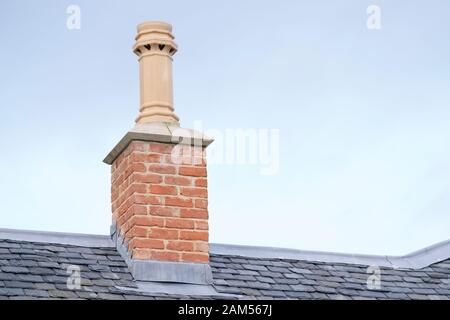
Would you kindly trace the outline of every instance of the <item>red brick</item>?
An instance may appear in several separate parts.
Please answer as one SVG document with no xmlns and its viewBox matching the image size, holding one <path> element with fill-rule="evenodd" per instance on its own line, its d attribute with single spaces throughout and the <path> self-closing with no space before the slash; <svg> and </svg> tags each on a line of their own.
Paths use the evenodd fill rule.
<svg viewBox="0 0 450 320">
<path fill-rule="evenodd" d="M 152 250 L 148 249 L 144 249 L 134 248 L 136 249 L 131 249 L 133 258 L 136 259 L 146 260 L 151 259 L 151 256 Z"/>
<path fill-rule="evenodd" d="M 209 251 L 209 244 L 206 242 L 195 242 L 194 245 L 194 250 L 195 252 L 199 252 L 208 253 Z"/>
<path fill-rule="evenodd" d="M 206 177 L 206 168 L 202 167 L 180 167 L 179 170 L 179 174 L 183 176 L 204 177 Z"/>
<path fill-rule="evenodd" d="M 172 153 L 171 155 L 166 155 L 165 160 L 167 163 L 171 163 L 179 165 L 192 166 L 197 166 L 204 167 L 206 164 L 205 160 L 201 157 L 194 156 L 188 155 L 181 155 Z"/>
<path fill-rule="evenodd" d="M 165 227 L 168 228 L 187 229 L 194 229 L 194 221 L 188 219 L 172 218 L 166 218 L 165 223 Z"/>
<path fill-rule="evenodd" d="M 130 156 L 130 162 L 133 163 L 139 162 L 146 163 L 161 163 L 161 159 L 162 159 L 161 155 L 157 154 L 139 153 L 132 153 Z"/>
<path fill-rule="evenodd" d="M 189 198 L 171 197 L 165 197 L 164 202 L 166 206 L 188 207 L 193 207 L 193 200 Z"/>
<path fill-rule="evenodd" d="M 171 185 L 184 186 L 191 186 L 192 184 L 192 178 L 185 177 L 169 176 L 165 176 L 164 179 L 164 183 Z"/>
<path fill-rule="evenodd" d="M 154 194 L 167 195 L 177 195 L 177 188 L 173 186 L 152 185 L 151 185 L 149 191 L 150 189 L 150 193 Z"/>
<path fill-rule="evenodd" d="M 163 180 L 162 176 L 158 174 L 134 174 L 131 176 L 131 180 L 140 183 L 161 183 Z"/>
<path fill-rule="evenodd" d="M 207 190 L 204 188 L 181 188 L 181 195 L 193 197 L 196 197 L 207 198 Z"/>
<path fill-rule="evenodd" d="M 135 248 L 154 249 L 164 249 L 164 241 L 160 240 L 151 239 L 143 238 L 133 238 L 129 243 L 129 247 L 133 249 Z"/>
<path fill-rule="evenodd" d="M 154 152 L 166 154 L 170 154 L 171 153 L 174 146 L 175 145 L 168 144 L 164 144 L 152 143 L 154 144 L 150 144 L 149 147 L 150 152 Z"/>
<path fill-rule="evenodd" d="M 147 186 L 146 184 L 142 184 L 132 183 L 123 194 L 124 198 L 128 198 L 134 194 L 145 194 L 147 191 Z"/>
<path fill-rule="evenodd" d="M 197 240 L 208 241 L 208 232 L 204 231 L 182 231 L 184 230 L 180 231 L 180 240 Z"/>
<path fill-rule="evenodd" d="M 131 212 L 132 210 L 133 215 L 143 215 L 147 214 L 148 211 L 146 206 L 139 205 L 135 204 L 130 207 Z"/>
<path fill-rule="evenodd" d="M 207 263 L 209 262 L 209 258 L 208 254 L 202 253 L 182 253 L 181 257 L 181 261 L 186 262 L 203 263 Z"/>
<path fill-rule="evenodd" d="M 164 261 L 180 261 L 180 254 L 176 252 L 158 251 L 153 251 L 151 254 L 151 259 L 155 260 Z"/>
<path fill-rule="evenodd" d="M 152 173 L 169 174 L 175 174 L 176 172 L 176 167 L 171 165 L 159 165 L 153 164 L 148 166 L 147 171 Z"/>
<path fill-rule="evenodd" d="M 133 223 L 138 226 L 143 226 L 154 227 L 152 226 L 163 227 L 164 225 L 164 219 L 160 217 L 144 216 L 143 215 L 141 216 L 138 215 L 131 218 Z"/>
<path fill-rule="evenodd" d="M 207 220 L 196 220 L 195 223 L 195 229 L 200 230 L 207 230 L 209 229 L 208 222 Z"/>
<path fill-rule="evenodd" d="M 208 212 L 207 210 L 199 209 L 181 209 L 180 212 L 180 217 L 183 218 L 188 218 L 207 219 L 208 217 Z"/>
<path fill-rule="evenodd" d="M 206 200 L 200 199 L 196 199 L 195 202 L 195 208 L 203 209 L 207 209 L 208 205 L 208 201 Z"/>
<path fill-rule="evenodd" d="M 146 166 L 142 163 L 133 163 L 126 168 L 124 172 L 124 179 L 128 178 L 132 173 L 141 172 L 141 173 L 145 173 L 146 171 Z"/>
<path fill-rule="evenodd" d="M 168 241 L 166 245 L 166 249 L 168 250 L 177 251 L 193 251 L 194 247 L 194 245 L 192 242 L 182 241 Z"/>
<path fill-rule="evenodd" d="M 127 149 L 127 150 L 129 153 L 136 152 L 148 152 L 148 143 L 144 142 L 132 141 Z"/>
<path fill-rule="evenodd" d="M 207 187 L 207 179 L 201 178 L 199 178 L 195 180 L 195 186 L 200 187 Z"/>
<path fill-rule="evenodd" d="M 144 238 L 147 237 L 148 229 L 144 227 L 138 226 L 134 225 L 136 226 L 132 226 L 125 235 L 125 238 L 129 238 L 140 237 Z"/>
<path fill-rule="evenodd" d="M 140 195 L 135 195 L 134 198 L 134 202 L 138 204 L 157 205 L 161 204 L 162 202 L 161 198 L 156 196 Z"/>
<path fill-rule="evenodd" d="M 172 217 L 178 217 L 179 215 L 179 209 L 177 208 L 172 207 L 156 206 L 151 206 L 149 212 L 149 214 L 157 216 Z"/>
<path fill-rule="evenodd" d="M 159 228 L 151 228 L 149 231 L 148 236 L 149 238 L 158 239 L 162 239 L 166 240 L 173 239 L 175 240 L 179 238 L 179 234 L 178 230 L 173 229 Z"/>
</svg>

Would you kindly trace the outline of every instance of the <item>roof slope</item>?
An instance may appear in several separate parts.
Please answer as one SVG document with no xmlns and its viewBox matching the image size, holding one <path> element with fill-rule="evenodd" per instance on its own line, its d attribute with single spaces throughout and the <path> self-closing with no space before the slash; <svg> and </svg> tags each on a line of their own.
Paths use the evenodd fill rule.
<svg viewBox="0 0 450 320">
<path fill-rule="evenodd" d="M 142 299 L 191 298 L 212 299 L 217 298 L 270 299 L 275 298 L 288 299 L 450 299 L 450 258 L 418 270 L 380 267 L 381 287 L 370 291 L 367 286 L 368 273 L 367 265 L 325 262 L 317 262 L 293 259 L 243 257 L 229 254 L 211 254 L 211 264 L 216 295 L 198 295 L 196 290 L 183 295 L 162 293 L 145 293 L 138 289 L 139 284 L 133 280 L 124 260 L 113 247 L 93 247 L 14 240 L 0 240 L 0 299 L 65 299 Z M 67 286 L 68 273 L 66 268 L 70 265 L 80 266 L 81 272 L 81 288 L 77 290 L 69 290 Z"/>
</svg>

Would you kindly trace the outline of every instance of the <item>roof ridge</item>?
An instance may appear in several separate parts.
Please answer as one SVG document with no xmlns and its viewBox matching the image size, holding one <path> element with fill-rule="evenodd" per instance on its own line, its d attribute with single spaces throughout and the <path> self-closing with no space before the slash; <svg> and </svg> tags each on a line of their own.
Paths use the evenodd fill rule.
<svg viewBox="0 0 450 320">
<path fill-rule="evenodd" d="M 390 255 L 379 255 L 361 254 L 343 253 L 320 251 L 314 251 L 295 249 L 271 247 L 242 245 L 218 244 L 211 244 L 210 249 L 211 253 L 221 255 L 231 255 L 258 258 L 302 260 L 320 262 L 383 266 L 393 268 L 420 269 L 430 265 L 450 258 L 450 239 L 440 242 L 405 255 L 398 256 Z"/>
</svg>

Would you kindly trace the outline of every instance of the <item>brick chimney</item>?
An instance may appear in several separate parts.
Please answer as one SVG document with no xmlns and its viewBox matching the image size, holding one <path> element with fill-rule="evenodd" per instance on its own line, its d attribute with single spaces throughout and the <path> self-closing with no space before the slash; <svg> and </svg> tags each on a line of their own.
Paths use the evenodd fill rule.
<svg viewBox="0 0 450 320">
<path fill-rule="evenodd" d="M 179 126 L 179 118 L 174 114 L 172 79 L 172 59 L 177 50 L 172 33 L 171 25 L 161 22 L 145 22 L 138 26 L 136 40 L 133 50 L 138 57 L 140 73 L 140 111 L 133 129 L 128 132 L 103 161 L 112 167 L 112 235 L 116 242 L 119 250 L 126 259 L 136 280 L 163 281 L 204 284 L 211 282 L 211 273 L 209 264 L 207 179 L 205 149 L 212 141 L 194 130 L 184 129 Z"/>
</svg>

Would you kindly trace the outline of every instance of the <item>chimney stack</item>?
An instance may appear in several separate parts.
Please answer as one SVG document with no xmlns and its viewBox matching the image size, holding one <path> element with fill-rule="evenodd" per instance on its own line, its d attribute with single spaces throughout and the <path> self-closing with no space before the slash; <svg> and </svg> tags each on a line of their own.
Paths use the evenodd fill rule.
<svg viewBox="0 0 450 320">
<path fill-rule="evenodd" d="M 204 284 L 210 283 L 212 278 L 209 263 L 209 242 L 206 158 L 205 149 L 213 141 L 193 130 L 179 128 L 179 118 L 174 114 L 172 84 L 172 56 L 178 50 L 171 32 L 171 25 L 161 22 L 147 22 L 139 25 L 135 44 L 132 50 L 139 56 L 141 104 L 135 127 L 128 132 L 103 161 L 112 166 L 112 235 L 120 252 L 125 258 L 133 275 L 136 280 Z"/>
</svg>

